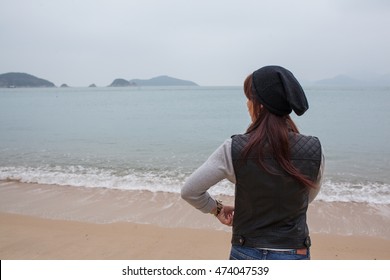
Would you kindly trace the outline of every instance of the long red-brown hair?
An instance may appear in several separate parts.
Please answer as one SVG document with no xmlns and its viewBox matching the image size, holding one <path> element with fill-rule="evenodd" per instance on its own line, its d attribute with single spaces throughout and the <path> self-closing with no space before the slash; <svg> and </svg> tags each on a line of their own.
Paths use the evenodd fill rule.
<svg viewBox="0 0 390 280">
<path fill-rule="evenodd" d="M 302 174 L 299 171 L 292 163 L 290 159 L 289 134 L 289 131 L 299 133 L 298 128 L 290 117 L 289 115 L 279 116 L 269 112 L 254 96 L 252 90 L 252 75 L 249 75 L 244 82 L 244 92 L 246 96 L 253 104 L 253 120 L 246 133 L 249 134 L 249 140 L 242 152 L 242 154 L 244 161 L 248 160 L 249 156 L 255 153 L 258 164 L 269 173 L 275 174 L 267 164 L 264 159 L 265 152 L 270 153 L 283 170 L 299 182 L 308 187 L 315 187 L 314 183 Z"/>
</svg>

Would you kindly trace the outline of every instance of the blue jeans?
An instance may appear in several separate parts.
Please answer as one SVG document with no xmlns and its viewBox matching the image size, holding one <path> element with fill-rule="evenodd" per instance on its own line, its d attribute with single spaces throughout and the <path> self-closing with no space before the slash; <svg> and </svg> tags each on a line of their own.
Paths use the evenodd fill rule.
<svg viewBox="0 0 390 280">
<path fill-rule="evenodd" d="M 230 256 L 230 260 L 310 260 L 310 251 L 308 248 L 306 254 L 297 254 L 297 250 L 293 249 L 286 251 L 267 250 L 248 247 L 236 245 L 233 245 L 231 249 Z"/>
</svg>

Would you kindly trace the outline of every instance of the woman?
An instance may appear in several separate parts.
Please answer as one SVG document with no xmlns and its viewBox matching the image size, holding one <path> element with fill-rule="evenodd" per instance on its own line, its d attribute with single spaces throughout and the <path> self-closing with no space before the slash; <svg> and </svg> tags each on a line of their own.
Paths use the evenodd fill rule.
<svg viewBox="0 0 390 280">
<path fill-rule="evenodd" d="M 317 138 L 300 134 L 289 114 L 293 111 L 300 116 L 309 108 L 303 89 L 290 71 L 278 66 L 267 66 L 257 70 L 247 77 L 244 83 L 244 91 L 247 98 L 247 105 L 252 122 L 244 135 L 236 135 L 224 142 L 187 180 L 182 189 L 182 198 L 204 213 L 212 213 L 225 225 L 233 226 L 232 243 L 230 259 L 310 259 L 310 240 L 306 217 L 308 205 L 316 196 L 320 188 L 323 166 L 323 156 L 320 142 Z M 235 206 L 228 206 L 210 196 L 207 190 L 218 182 L 225 178 L 236 184 L 235 191 Z"/>
</svg>

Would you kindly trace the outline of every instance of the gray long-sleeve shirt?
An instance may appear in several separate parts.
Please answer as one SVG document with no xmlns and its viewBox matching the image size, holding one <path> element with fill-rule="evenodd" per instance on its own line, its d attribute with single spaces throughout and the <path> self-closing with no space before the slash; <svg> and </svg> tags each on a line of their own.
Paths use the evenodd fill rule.
<svg viewBox="0 0 390 280">
<path fill-rule="evenodd" d="M 216 200 L 209 195 L 208 189 L 217 183 L 226 178 L 234 184 L 236 180 L 232 160 L 231 149 L 232 139 L 228 139 L 219 147 L 218 147 L 204 163 L 188 177 L 181 191 L 181 197 L 190 204 L 204 213 L 210 213 L 216 206 Z M 316 183 L 316 188 L 309 190 L 309 202 L 312 202 L 319 192 L 321 185 L 324 167 L 324 157 L 323 155 L 319 174 Z"/>
</svg>

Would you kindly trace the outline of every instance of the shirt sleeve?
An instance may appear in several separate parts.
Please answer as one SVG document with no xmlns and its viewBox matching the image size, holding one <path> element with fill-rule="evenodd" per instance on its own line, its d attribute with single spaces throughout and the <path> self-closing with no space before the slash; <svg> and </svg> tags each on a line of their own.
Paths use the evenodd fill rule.
<svg viewBox="0 0 390 280">
<path fill-rule="evenodd" d="M 225 178 L 234 183 L 235 183 L 235 177 L 231 153 L 231 139 L 228 139 L 219 147 L 211 155 L 202 165 L 189 176 L 181 190 L 181 197 L 194 207 L 205 213 L 210 213 L 216 206 L 215 198 L 214 200 L 208 192 L 208 189 Z"/>
</svg>

